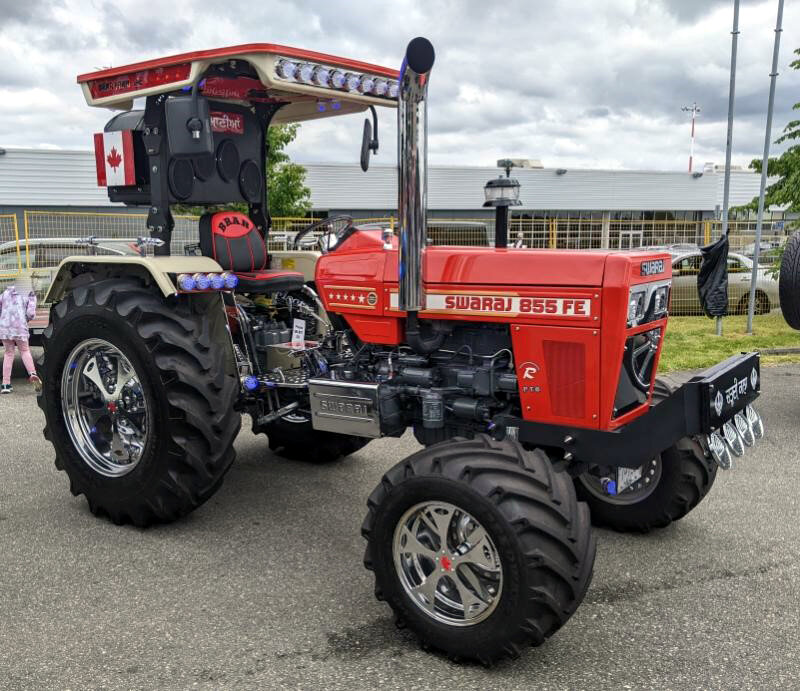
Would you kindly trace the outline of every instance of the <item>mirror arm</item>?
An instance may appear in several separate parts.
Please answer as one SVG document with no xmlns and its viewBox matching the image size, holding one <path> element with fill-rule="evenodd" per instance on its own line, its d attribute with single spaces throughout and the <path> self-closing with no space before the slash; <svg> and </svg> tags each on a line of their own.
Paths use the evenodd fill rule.
<svg viewBox="0 0 800 691">
<path fill-rule="evenodd" d="M 369 107 L 371 111 L 373 120 L 373 138 L 371 141 L 369 146 L 372 151 L 377 154 L 379 148 L 378 129 L 378 118 L 376 109 L 372 104 Z"/>
</svg>

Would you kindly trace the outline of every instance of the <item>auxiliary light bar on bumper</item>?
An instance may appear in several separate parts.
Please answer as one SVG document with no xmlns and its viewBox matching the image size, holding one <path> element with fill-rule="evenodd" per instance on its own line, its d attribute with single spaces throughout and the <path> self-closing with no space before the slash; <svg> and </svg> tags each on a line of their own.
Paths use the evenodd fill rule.
<svg viewBox="0 0 800 691">
<path fill-rule="evenodd" d="M 758 352 L 734 356 L 695 375 L 665 399 L 656 404 L 645 414 L 613 432 L 539 423 L 512 418 L 494 418 L 495 423 L 509 428 L 518 427 L 518 440 L 536 445 L 563 449 L 565 458 L 591 464 L 636 468 L 649 461 L 684 437 L 702 436 L 714 460 L 723 468 L 731 467 L 729 451 L 738 456 L 763 435 L 763 423 L 751 405 L 760 393 L 760 360 Z"/>
</svg>

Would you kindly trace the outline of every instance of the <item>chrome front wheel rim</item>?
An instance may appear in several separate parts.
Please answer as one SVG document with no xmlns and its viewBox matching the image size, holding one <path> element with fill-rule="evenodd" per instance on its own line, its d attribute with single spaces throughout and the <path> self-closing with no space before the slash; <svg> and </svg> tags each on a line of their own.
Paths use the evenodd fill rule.
<svg viewBox="0 0 800 691">
<path fill-rule="evenodd" d="M 441 501 L 428 501 L 416 505 L 407 510 L 396 525 L 393 541 L 393 561 L 401 584 L 406 594 L 416 606 L 428 616 L 441 623 L 461 627 L 472 626 L 488 618 L 496 607 L 502 594 L 503 576 L 499 553 L 489 534 L 473 516 L 453 504 Z"/>
<path fill-rule="evenodd" d="M 75 346 L 66 360 L 61 380 L 62 411 L 68 433 L 76 451 L 92 470 L 106 477 L 117 478 L 132 472 L 142 458 L 147 442 L 149 421 L 147 405 L 140 379 L 130 361 L 117 347 L 102 339 L 87 339 Z"/>
</svg>

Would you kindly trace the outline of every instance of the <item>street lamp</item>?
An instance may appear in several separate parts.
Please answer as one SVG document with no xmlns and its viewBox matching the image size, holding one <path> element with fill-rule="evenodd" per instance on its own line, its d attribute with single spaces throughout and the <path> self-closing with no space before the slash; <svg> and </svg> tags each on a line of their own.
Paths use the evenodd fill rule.
<svg viewBox="0 0 800 691">
<path fill-rule="evenodd" d="M 487 182 L 484 188 L 485 198 L 484 207 L 495 207 L 496 211 L 495 226 L 495 248 L 506 248 L 508 235 L 508 206 L 520 206 L 523 203 L 519 200 L 520 190 L 520 184 L 516 179 L 510 178 L 510 171 L 514 164 L 510 159 L 498 160 L 498 166 L 505 168 L 506 177 L 500 176 Z"/>
</svg>

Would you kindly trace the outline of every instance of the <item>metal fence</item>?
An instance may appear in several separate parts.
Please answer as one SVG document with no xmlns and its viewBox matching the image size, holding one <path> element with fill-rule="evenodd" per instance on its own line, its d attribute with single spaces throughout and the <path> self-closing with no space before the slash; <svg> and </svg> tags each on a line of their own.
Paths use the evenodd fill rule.
<svg viewBox="0 0 800 691">
<path fill-rule="evenodd" d="M 719 237 L 721 222 L 708 220 L 614 220 L 607 218 L 537 218 L 513 217 L 510 222 L 509 245 L 524 248 L 575 249 L 634 249 L 640 247 L 667 247 L 673 255 L 673 314 L 700 315 L 701 311 L 697 297 L 696 282 L 700 264 L 697 247 Z M 24 227 L 19 229 L 16 215 L 0 215 L 0 287 L 12 280 L 29 281 L 41 299 L 47 290 L 55 268 L 65 256 L 86 254 L 87 248 L 75 241 L 93 235 L 100 243 L 93 251 L 99 254 L 118 255 L 136 252 L 136 238 L 148 235 L 145 213 L 24 211 Z M 754 244 L 755 223 L 750 221 L 730 221 L 731 256 L 729 262 L 729 300 L 732 312 L 741 311 L 746 303 Z M 493 246 L 495 237 L 494 221 L 490 218 L 458 219 L 430 218 L 428 222 L 428 242 L 435 245 Z M 769 273 L 770 263 L 776 260 L 776 250 L 784 243 L 789 232 L 782 222 L 767 222 L 763 230 L 756 310 L 766 311 L 778 306 L 777 281 Z M 273 217 L 268 246 L 271 251 L 291 249 L 297 231 L 323 217 Z M 192 252 L 198 243 L 197 216 L 176 216 L 171 245 L 172 254 Z M 397 220 L 393 217 L 354 219 L 357 224 L 395 230 Z"/>
</svg>

